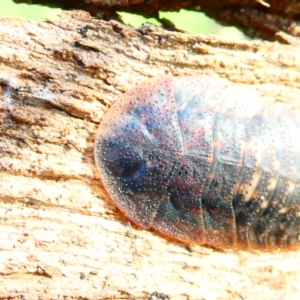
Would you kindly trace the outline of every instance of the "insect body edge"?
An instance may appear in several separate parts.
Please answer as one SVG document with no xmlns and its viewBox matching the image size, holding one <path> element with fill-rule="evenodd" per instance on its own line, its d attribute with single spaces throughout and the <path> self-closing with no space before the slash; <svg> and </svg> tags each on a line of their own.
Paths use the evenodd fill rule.
<svg viewBox="0 0 300 300">
<path fill-rule="evenodd" d="M 297 142 L 300 128 L 300 111 L 291 105 L 260 97 L 256 92 L 233 84 L 226 80 L 204 77 L 164 77 L 142 84 L 128 92 L 109 109 L 100 124 L 95 143 L 95 159 L 98 170 L 106 189 L 119 208 L 135 223 L 146 229 L 153 228 L 164 234 L 187 243 L 205 244 L 220 248 L 233 248 L 270 250 L 279 248 L 284 249 L 292 249 L 300 247 L 300 146 Z"/>
</svg>

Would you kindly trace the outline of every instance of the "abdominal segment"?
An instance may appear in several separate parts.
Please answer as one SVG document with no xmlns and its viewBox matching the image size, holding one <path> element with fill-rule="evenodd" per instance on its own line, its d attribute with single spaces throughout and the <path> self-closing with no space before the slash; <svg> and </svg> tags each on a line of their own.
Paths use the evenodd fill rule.
<svg viewBox="0 0 300 300">
<path fill-rule="evenodd" d="M 256 92 L 220 79 L 205 77 L 180 77 L 176 78 L 165 76 L 157 80 L 146 83 L 127 93 L 112 106 L 101 122 L 96 140 L 95 159 L 102 180 L 106 189 L 119 208 L 134 222 L 144 228 L 153 228 L 163 234 L 184 242 L 211 246 L 219 248 L 256 249 L 267 250 L 300 248 L 300 222 L 300 116 L 299 109 L 291 105 L 260 97 Z"/>
</svg>

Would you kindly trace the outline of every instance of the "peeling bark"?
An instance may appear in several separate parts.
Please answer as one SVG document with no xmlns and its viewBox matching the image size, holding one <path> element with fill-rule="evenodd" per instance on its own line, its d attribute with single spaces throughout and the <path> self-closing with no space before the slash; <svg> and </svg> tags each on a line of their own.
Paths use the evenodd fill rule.
<svg viewBox="0 0 300 300">
<path fill-rule="evenodd" d="M 187 246 L 160 236 L 154 232 L 141 230 L 133 225 L 114 207 L 103 188 L 95 168 L 93 156 L 93 144 L 96 130 L 104 112 L 125 90 L 148 78 L 168 73 L 175 76 L 203 74 L 224 77 L 236 83 L 251 86 L 267 97 L 274 97 L 279 101 L 299 101 L 300 91 L 299 54 L 296 46 L 257 41 L 239 42 L 222 39 L 212 36 L 168 32 L 150 25 L 135 30 L 115 22 L 96 21 L 84 12 L 63 13 L 59 21 L 34 22 L 2 18 L 0 22 L 0 150 L 0 218 L 1 222 L 0 239 L 0 298 L 5 299 L 178 299 L 300 299 L 300 251 L 267 253 L 235 251 L 222 251 L 196 246 Z"/>
</svg>

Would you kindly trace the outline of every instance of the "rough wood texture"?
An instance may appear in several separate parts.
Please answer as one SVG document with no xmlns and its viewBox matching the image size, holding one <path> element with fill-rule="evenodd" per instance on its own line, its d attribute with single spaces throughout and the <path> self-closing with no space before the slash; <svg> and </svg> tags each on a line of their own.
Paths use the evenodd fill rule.
<svg viewBox="0 0 300 300">
<path fill-rule="evenodd" d="M 216 1 L 206 0 L 143 0 L 44 0 L 13 0 L 18 3 L 40 4 L 58 7 L 65 9 L 81 9 L 87 11 L 93 16 L 109 19 L 114 18 L 118 19 L 117 10 L 127 11 L 158 18 L 160 11 L 178 11 L 182 9 L 201 11 L 225 25 L 237 26 L 249 36 L 262 37 L 269 40 L 276 40 L 285 43 L 293 43 L 296 41 L 292 37 L 300 37 L 299 17 L 300 7 L 299 1 L 291 0 L 220 0 Z M 166 26 L 170 26 L 170 22 L 162 21 Z"/>
<path fill-rule="evenodd" d="M 173 11 L 183 9 L 198 10 L 202 9 L 207 10 L 214 10 L 234 8 L 254 8 L 260 10 L 268 11 L 270 14 L 275 12 L 278 14 L 284 16 L 298 15 L 300 11 L 299 1 L 291 0 L 223 0 L 216 1 L 204 0 L 146 0 L 88 0 L 90 1 L 82 0 L 12 0 L 17 3 L 40 4 L 54 6 L 58 6 L 64 8 L 85 8 L 91 10 L 93 6 L 102 8 L 103 9 L 136 11 L 145 15 L 155 15 L 160 10 L 168 10 Z"/>
<path fill-rule="evenodd" d="M 146 26 L 138 31 L 116 23 L 93 20 L 88 14 L 81 12 L 64 13 L 60 21 L 39 23 L 8 19 L 0 20 L 0 131 L 0 221 L 0 299 L 220 299 L 300 299 L 300 251 L 272 253 L 221 251 L 195 246 L 189 247 L 162 237 L 153 232 L 139 230 L 114 208 L 103 189 L 94 165 L 93 152 L 94 135 L 104 111 L 124 91 L 142 80 L 166 73 L 177 75 L 206 74 L 224 77 L 238 83 L 251 85 L 263 94 L 284 101 L 300 101 L 299 51 L 292 46 L 260 42 L 234 42 L 210 36 L 173 33 L 154 27 Z"/>
</svg>

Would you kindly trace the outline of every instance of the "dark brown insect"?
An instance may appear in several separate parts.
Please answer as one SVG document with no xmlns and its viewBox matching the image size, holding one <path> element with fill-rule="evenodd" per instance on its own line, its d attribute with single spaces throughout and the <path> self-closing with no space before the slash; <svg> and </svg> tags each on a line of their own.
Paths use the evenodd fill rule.
<svg viewBox="0 0 300 300">
<path fill-rule="evenodd" d="M 133 222 L 146 229 L 154 228 L 161 233 L 187 243 L 205 244 L 220 248 L 261 249 L 266 250 L 279 249 L 294 249 L 300 247 L 300 110 L 292 105 L 261 97 L 256 92 L 232 84 L 225 80 L 203 77 L 183 77 L 175 78 L 166 76 L 154 81 L 141 84 L 114 103 L 105 115 L 100 125 L 95 144 L 95 160 L 102 180 L 106 189 L 119 208 Z"/>
</svg>

